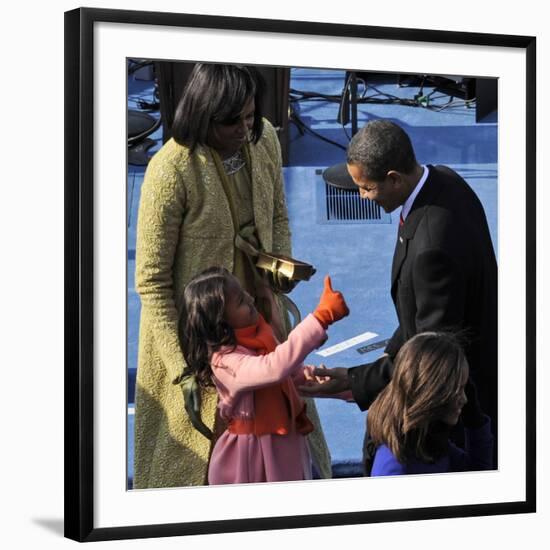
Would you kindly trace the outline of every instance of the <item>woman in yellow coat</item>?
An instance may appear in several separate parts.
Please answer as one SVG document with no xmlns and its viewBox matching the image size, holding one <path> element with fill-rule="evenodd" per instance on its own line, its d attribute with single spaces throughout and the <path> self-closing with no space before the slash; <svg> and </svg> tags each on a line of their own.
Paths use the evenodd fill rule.
<svg viewBox="0 0 550 550">
<path fill-rule="evenodd" d="M 290 255 L 290 236 L 282 176 L 280 147 L 274 128 L 261 115 L 262 82 L 252 70 L 239 66 L 198 64 L 193 71 L 177 109 L 173 129 L 173 136 L 151 160 L 142 186 L 137 228 L 136 287 L 142 302 L 135 404 L 134 488 L 172 487 L 204 484 L 213 441 L 195 429 L 184 407 L 182 385 L 188 382 L 184 372 L 186 367 L 180 343 L 179 329 L 184 287 L 190 279 L 205 268 L 215 265 L 224 266 L 238 277 L 245 288 L 254 296 L 274 325 L 281 318 L 268 290 L 262 287 L 247 258 L 234 244 L 238 233 L 265 251 Z M 330 457 L 313 402 L 309 402 L 308 414 L 316 426 L 309 440 L 315 466 L 322 477 L 330 477 Z M 214 388 L 200 392 L 200 418 L 216 437 L 224 428 L 216 412 L 217 398 Z"/>
</svg>

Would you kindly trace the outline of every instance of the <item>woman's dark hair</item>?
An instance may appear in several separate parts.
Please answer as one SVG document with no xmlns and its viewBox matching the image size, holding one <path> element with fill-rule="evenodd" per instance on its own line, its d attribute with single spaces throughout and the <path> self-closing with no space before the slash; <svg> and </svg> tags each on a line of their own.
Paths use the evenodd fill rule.
<svg viewBox="0 0 550 550">
<path fill-rule="evenodd" d="M 183 353 L 189 370 L 196 376 L 199 384 L 204 387 L 212 385 L 212 372 L 210 362 L 212 353 L 218 350 L 223 346 L 236 346 L 236 341 L 234 332 L 224 319 L 226 299 L 226 292 L 231 275 L 229 271 L 222 267 L 210 267 L 191 280 L 186 287 L 184 293 L 184 304 L 182 313 L 181 340 Z"/>
<path fill-rule="evenodd" d="M 172 131 L 174 139 L 178 144 L 188 146 L 192 152 L 198 144 L 207 145 L 208 135 L 213 123 L 226 124 L 233 124 L 242 112 L 248 99 L 254 98 L 255 104 L 254 124 L 251 133 L 252 142 L 257 143 L 263 131 L 262 110 L 263 98 L 265 85 L 262 77 L 254 68 L 236 65 L 206 64 L 197 64 L 192 71 L 176 110 Z"/>
<path fill-rule="evenodd" d="M 441 438 L 435 437 L 437 431 L 441 432 L 441 418 L 448 410 L 449 405 L 461 390 L 463 382 L 463 366 L 466 360 L 463 350 L 457 338 L 451 334 L 438 332 L 426 332 L 414 336 L 403 345 L 396 356 L 394 371 L 390 382 L 379 395 L 369 409 L 367 420 L 369 433 L 376 445 L 386 444 L 399 462 L 404 463 L 411 459 L 418 459 L 424 462 L 433 462 L 446 450 L 448 430 L 445 434 L 443 448 Z"/>
<path fill-rule="evenodd" d="M 361 166 L 364 176 L 375 182 L 384 181 L 389 171 L 393 170 L 409 175 L 414 169 L 417 163 L 411 140 L 405 131 L 398 125 L 388 120 L 381 119 L 370 122 L 354 135 L 347 149 L 347 164 Z"/>
</svg>

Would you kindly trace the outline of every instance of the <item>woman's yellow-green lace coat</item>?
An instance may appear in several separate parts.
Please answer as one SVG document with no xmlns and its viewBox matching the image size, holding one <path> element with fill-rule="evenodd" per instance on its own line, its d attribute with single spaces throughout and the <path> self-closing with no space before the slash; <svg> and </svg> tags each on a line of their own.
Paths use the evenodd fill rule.
<svg viewBox="0 0 550 550">
<path fill-rule="evenodd" d="M 140 327 L 135 409 L 134 488 L 172 487 L 205 484 L 211 443 L 192 426 L 185 411 L 181 389 L 177 383 L 185 366 L 178 333 L 178 327 L 184 287 L 191 278 L 207 267 L 221 265 L 232 271 L 234 258 L 234 229 L 229 206 L 209 148 L 198 146 L 191 155 L 189 149 L 170 139 L 150 161 L 142 187 L 137 227 L 136 286 L 142 305 Z M 263 249 L 290 255 L 290 235 L 282 178 L 280 146 L 275 131 L 269 122 L 264 121 L 264 130 L 258 143 L 250 146 L 253 204 L 256 229 Z M 323 477 L 330 477 L 330 457 L 314 404 L 310 400 L 307 412 L 318 428 L 309 436 L 313 458 Z M 206 425 L 213 429 L 217 399 L 215 390 L 202 391 L 201 417 Z"/>
</svg>

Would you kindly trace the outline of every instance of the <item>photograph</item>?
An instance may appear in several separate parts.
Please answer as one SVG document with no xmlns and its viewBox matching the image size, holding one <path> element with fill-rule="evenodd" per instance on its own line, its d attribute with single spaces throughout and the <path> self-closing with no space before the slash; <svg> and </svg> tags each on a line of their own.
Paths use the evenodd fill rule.
<svg viewBox="0 0 550 550">
<path fill-rule="evenodd" d="M 3 547 L 10 549 L 70 550 L 82 542 L 102 549 L 209 550 L 333 550 L 354 545 L 369 549 L 456 550 L 546 548 L 550 521 L 550 485 L 544 471 L 550 456 L 550 377 L 545 364 L 550 294 L 547 289 L 550 235 L 548 177 L 550 110 L 545 106 L 550 54 L 550 29 L 542 2 L 525 0 L 521 5 L 467 0 L 454 6 L 353 0 L 344 3 L 156 0 L 94 0 L 81 4 L 67 0 L 55 5 L 32 0 L 8 4 L 3 32 L 2 246 L 2 324 Z"/>
<path fill-rule="evenodd" d="M 401 395 L 389 391 L 377 404 L 381 420 L 402 400 L 402 415 L 393 417 L 394 426 L 378 427 L 392 465 L 377 464 L 374 475 L 413 474 L 496 468 L 497 319 L 498 133 L 497 80 L 443 75 L 419 75 L 311 68 L 250 66 L 129 59 L 128 72 L 128 487 L 134 489 L 362 477 L 375 456 L 365 457 L 366 411 L 389 380 L 387 373 L 402 345 L 416 334 L 432 331 L 448 332 L 464 350 L 471 376 L 464 375 L 456 358 L 432 363 L 416 374 L 404 363 L 402 375 L 419 379 Z M 299 352 L 292 340 L 290 353 L 300 353 L 292 365 L 282 363 L 272 348 L 274 364 L 266 364 L 256 347 L 257 364 L 236 362 L 230 378 L 208 364 L 214 359 L 199 347 L 211 337 L 187 318 L 203 295 L 184 296 L 190 282 L 212 267 L 227 269 L 274 328 L 278 326 L 261 301 L 266 289 L 293 302 L 303 319 L 316 308 L 326 274 L 350 304 L 347 318 Z M 361 194 L 345 158 L 352 139 L 364 127 L 372 128 L 375 142 L 382 145 L 383 135 L 405 142 L 370 162 L 386 163 L 384 170 L 410 174 L 410 190 L 396 196 L 395 205 Z M 304 370 L 319 365 L 379 371 L 378 380 L 336 392 L 298 395 Z M 258 414 L 261 400 L 273 399 L 283 384 L 291 383 L 298 414 L 307 402 L 307 433 L 294 438 L 291 417 L 255 438 L 239 419 L 246 415 L 264 423 L 277 414 L 277 403 Z M 409 211 L 419 232 L 408 237 L 409 255 L 436 249 L 457 266 L 447 268 L 436 259 L 410 257 L 392 273 L 392 261 L 400 223 L 400 209 L 426 180 L 430 186 L 456 185 L 410 201 Z M 288 289 L 278 287 L 257 264 L 260 251 L 300 258 L 315 268 L 314 275 Z M 440 431 L 448 409 L 462 410 L 462 388 L 469 378 L 479 390 L 470 399 L 472 430 L 481 440 L 464 456 L 464 427 Z M 424 280 L 410 311 L 397 312 L 398 284 L 412 286 L 417 277 Z M 454 341 L 432 341 L 409 362 L 414 363 L 441 344 L 441 361 L 456 350 Z M 278 344 L 288 339 L 294 319 L 285 304 L 279 304 L 287 332 L 277 334 Z M 200 414 L 189 414 L 186 384 L 195 384 Z M 413 450 L 414 465 L 401 469 L 394 453 Z M 395 158 L 395 149 L 409 145 L 412 168 Z M 258 251 L 250 255 L 235 243 L 238 234 Z M 441 385 L 424 386 L 440 368 Z M 433 204 L 434 208 L 414 221 L 415 211 Z M 212 345 L 240 343 L 236 331 L 231 341 L 212 341 Z M 459 446 L 450 455 L 445 447 L 449 438 Z M 357 136 L 357 155 L 369 154 Z M 406 433 L 401 426 L 419 415 Z M 408 411 L 412 403 L 421 400 L 421 409 Z M 184 330 L 194 331 L 197 342 L 185 336 Z M 212 273 L 223 284 L 228 274 Z M 261 127 L 260 140 L 253 137 L 256 126 Z M 293 403 L 285 393 L 283 408 Z M 205 352 L 202 364 L 192 360 Z M 175 351 L 163 356 L 161 346 Z M 399 326 L 406 333 L 392 337 Z M 360 160 L 348 164 L 367 168 Z M 261 146 L 271 138 L 270 150 Z"/>
<path fill-rule="evenodd" d="M 535 73 L 534 37 L 149 12 L 82 8 L 66 13 L 65 60 L 66 179 L 65 536 L 78 541 L 108 540 L 528 513 L 535 511 L 535 247 Z"/>
</svg>

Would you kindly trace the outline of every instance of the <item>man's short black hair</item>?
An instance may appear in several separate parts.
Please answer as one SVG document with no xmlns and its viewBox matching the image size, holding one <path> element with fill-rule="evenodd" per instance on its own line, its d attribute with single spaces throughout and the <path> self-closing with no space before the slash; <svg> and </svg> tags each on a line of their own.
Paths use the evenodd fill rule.
<svg viewBox="0 0 550 550">
<path fill-rule="evenodd" d="M 255 111 L 254 122 L 251 134 L 252 142 L 257 143 L 263 130 L 262 113 L 262 108 L 264 89 L 264 82 L 261 76 L 254 68 L 236 65 L 210 64 L 197 64 L 192 71 L 176 110 L 172 131 L 174 139 L 178 144 L 187 146 L 193 151 L 197 144 L 206 145 L 210 128 L 213 123 L 229 124 L 236 120 L 242 112 L 248 99 L 255 98 Z"/>
<path fill-rule="evenodd" d="M 370 122 L 360 130 L 352 139 L 347 150 L 347 164 L 360 166 L 365 177 L 373 181 L 378 182 L 385 180 L 387 173 L 392 170 L 398 171 L 409 175 L 416 167 L 416 157 L 409 136 L 400 126 L 388 120 L 381 119 Z"/>
</svg>

